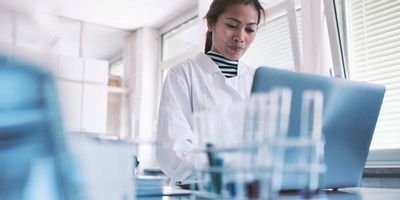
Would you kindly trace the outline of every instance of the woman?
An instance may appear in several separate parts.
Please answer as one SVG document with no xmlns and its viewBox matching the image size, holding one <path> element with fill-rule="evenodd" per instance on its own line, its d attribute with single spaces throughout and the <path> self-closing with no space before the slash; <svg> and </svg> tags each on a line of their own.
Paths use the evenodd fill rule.
<svg viewBox="0 0 400 200">
<path fill-rule="evenodd" d="M 211 5 L 206 17 L 208 28 L 206 40 L 205 52 L 187 60 L 179 64 L 170 70 L 163 85 L 159 114 L 157 140 L 159 144 L 157 151 L 157 160 L 162 171 L 171 179 L 171 183 L 188 179 L 191 174 L 192 152 L 196 146 L 195 141 L 197 137 L 193 132 L 192 113 L 211 109 L 228 110 L 236 103 L 249 99 L 254 72 L 251 68 L 239 61 L 242 56 L 254 40 L 260 19 L 265 15 L 264 11 L 258 0 L 214 0 Z"/>
</svg>

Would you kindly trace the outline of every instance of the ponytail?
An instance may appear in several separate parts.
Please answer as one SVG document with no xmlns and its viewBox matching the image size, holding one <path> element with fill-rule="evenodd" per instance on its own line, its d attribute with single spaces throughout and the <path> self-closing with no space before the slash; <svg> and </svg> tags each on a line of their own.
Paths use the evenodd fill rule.
<svg viewBox="0 0 400 200">
<path fill-rule="evenodd" d="M 212 46 L 212 33 L 211 31 L 207 31 L 206 35 L 205 48 L 204 52 L 205 54 L 209 51 L 211 50 Z"/>
</svg>

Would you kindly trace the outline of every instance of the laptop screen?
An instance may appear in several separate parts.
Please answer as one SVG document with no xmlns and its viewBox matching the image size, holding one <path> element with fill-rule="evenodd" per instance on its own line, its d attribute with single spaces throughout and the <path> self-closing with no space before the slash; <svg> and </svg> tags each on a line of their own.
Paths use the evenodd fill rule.
<svg viewBox="0 0 400 200">
<path fill-rule="evenodd" d="M 383 99 L 385 90 L 383 86 L 337 78 L 326 77 L 264 67 L 259 67 L 256 71 L 252 88 L 252 94 L 263 92 L 267 92 L 276 87 L 286 87 L 292 90 L 292 99 L 288 133 L 289 136 L 296 136 L 300 133 L 301 100 L 303 92 L 307 90 L 318 90 L 323 93 L 324 99 L 322 127 L 322 133 L 325 139 L 325 162 L 327 169 L 320 177 L 319 188 L 336 188 L 357 186 L 359 184 L 368 154 L 370 145 Z M 296 189 L 298 186 L 293 176 L 287 176 L 283 181 L 283 189 Z M 296 152 L 287 152 L 285 156 L 285 162 L 289 162 L 296 159 Z"/>
</svg>

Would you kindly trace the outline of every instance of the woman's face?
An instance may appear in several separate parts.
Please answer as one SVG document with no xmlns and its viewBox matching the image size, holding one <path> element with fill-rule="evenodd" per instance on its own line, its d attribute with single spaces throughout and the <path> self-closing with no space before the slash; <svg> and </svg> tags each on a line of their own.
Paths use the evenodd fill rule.
<svg viewBox="0 0 400 200">
<path fill-rule="evenodd" d="M 212 31 L 212 45 L 211 50 L 221 54 L 225 57 L 232 60 L 238 60 L 245 52 L 253 41 L 256 35 L 258 15 L 256 8 L 250 4 L 246 5 L 242 4 L 237 4 L 229 7 L 224 13 L 220 15 L 215 24 L 208 24 L 208 31 Z"/>
</svg>

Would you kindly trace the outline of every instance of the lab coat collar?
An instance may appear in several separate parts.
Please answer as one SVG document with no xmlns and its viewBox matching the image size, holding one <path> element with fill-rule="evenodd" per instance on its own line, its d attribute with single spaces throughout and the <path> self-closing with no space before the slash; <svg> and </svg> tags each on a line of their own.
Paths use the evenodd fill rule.
<svg viewBox="0 0 400 200">
<path fill-rule="evenodd" d="M 197 59 L 206 69 L 209 73 L 216 73 L 221 72 L 221 71 L 215 62 L 207 55 L 203 53 L 199 53 L 197 57 Z M 238 76 L 246 75 L 246 74 L 250 73 L 249 70 L 249 69 L 244 63 L 239 60 L 238 67 Z"/>
<path fill-rule="evenodd" d="M 238 76 L 246 75 L 246 74 L 250 73 L 249 70 L 249 69 L 244 63 L 239 60 L 238 67 Z"/>
</svg>

